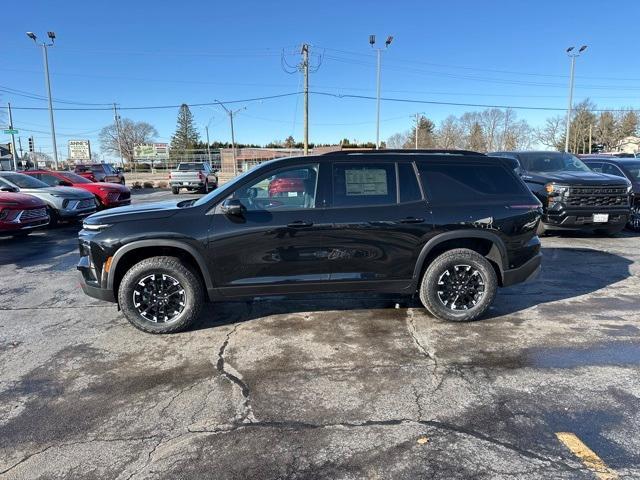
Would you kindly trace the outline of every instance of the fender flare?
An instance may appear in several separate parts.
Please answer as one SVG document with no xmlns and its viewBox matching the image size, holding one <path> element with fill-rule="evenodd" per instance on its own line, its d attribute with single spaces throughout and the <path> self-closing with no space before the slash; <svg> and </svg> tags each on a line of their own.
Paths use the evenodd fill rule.
<svg viewBox="0 0 640 480">
<path fill-rule="evenodd" d="M 414 282 L 419 282 L 421 273 L 428 254 L 438 245 L 449 240 L 460 239 L 483 239 L 491 241 L 493 245 L 485 257 L 497 264 L 500 272 L 501 282 L 504 277 L 504 271 L 508 269 L 508 259 L 506 247 L 502 239 L 495 233 L 485 230 L 470 230 L 461 230 L 441 233 L 430 239 L 423 247 L 418 257 L 414 271 Z"/>
<path fill-rule="evenodd" d="M 107 281 L 107 288 L 113 291 L 115 280 L 115 274 L 119 261 L 128 253 L 138 249 L 150 247 L 171 247 L 183 250 L 194 258 L 204 280 L 207 289 L 213 289 L 212 280 L 205 260 L 201 254 L 191 245 L 183 241 L 164 239 L 155 239 L 151 240 L 140 240 L 129 243 L 119 248 L 113 256 L 111 267 L 108 274 Z"/>
</svg>

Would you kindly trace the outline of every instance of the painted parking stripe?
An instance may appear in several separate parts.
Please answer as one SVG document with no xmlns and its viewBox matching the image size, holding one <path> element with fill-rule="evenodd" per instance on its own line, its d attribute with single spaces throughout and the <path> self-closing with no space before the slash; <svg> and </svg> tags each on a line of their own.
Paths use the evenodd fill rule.
<svg viewBox="0 0 640 480">
<path fill-rule="evenodd" d="M 581 441 L 575 434 L 568 432 L 557 432 L 556 435 L 560 442 L 564 444 L 570 451 L 580 459 L 587 468 L 593 471 L 599 480 L 617 480 L 619 477 L 617 473 L 606 465 L 599 456 Z"/>
</svg>

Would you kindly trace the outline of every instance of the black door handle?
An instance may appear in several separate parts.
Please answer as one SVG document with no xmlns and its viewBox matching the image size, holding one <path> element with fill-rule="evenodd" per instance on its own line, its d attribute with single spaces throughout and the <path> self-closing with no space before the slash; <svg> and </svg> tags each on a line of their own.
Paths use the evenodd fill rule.
<svg viewBox="0 0 640 480">
<path fill-rule="evenodd" d="M 400 223 L 404 223 L 408 224 L 415 223 L 420 223 L 424 222 L 424 218 L 407 217 L 400 220 Z"/>
<path fill-rule="evenodd" d="M 287 226 L 292 228 L 309 227 L 313 225 L 313 223 L 311 222 L 307 222 L 299 220 L 293 222 L 288 224 Z"/>
</svg>

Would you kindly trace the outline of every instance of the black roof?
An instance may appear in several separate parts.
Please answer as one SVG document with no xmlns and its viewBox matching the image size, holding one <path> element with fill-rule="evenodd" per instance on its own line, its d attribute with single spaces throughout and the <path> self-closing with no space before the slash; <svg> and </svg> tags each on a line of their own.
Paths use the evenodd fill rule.
<svg viewBox="0 0 640 480">
<path fill-rule="evenodd" d="M 634 157 L 620 157 L 597 155 L 589 155 L 585 156 L 581 156 L 580 159 L 584 161 L 607 161 L 607 162 L 624 164 L 627 163 L 636 163 L 640 162 L 640 158 Z"/>
</svg>

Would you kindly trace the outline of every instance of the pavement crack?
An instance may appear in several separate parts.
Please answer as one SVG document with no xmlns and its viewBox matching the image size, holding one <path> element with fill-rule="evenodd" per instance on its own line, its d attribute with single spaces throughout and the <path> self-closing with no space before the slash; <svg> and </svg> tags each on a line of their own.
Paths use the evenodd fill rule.
<svg viewBox="0 0 640 480">
<path fill-rule="evenodd" d="M 445 375 L 438 375 L 439 367 L 438 360 L 433 350 L 430 351 L 418 338 L 415 322 L 415 316 L 414 309 L 410 308 L 406 310 L 407 314 L 406 322 L 408 331 L 417 349 L 423 354 L 426 359 L 430 360 L 433 364 L 433 368 L 432 373 L 435 384 L 434 392 L 438 391 L 441 387 L 444 381 Z"/>
<path fill-rule="evenodd" d="M 243 411 L 240 417 L 241 423 L 252 423 L 256 421 L 252 408 L 250 400 L 250 391 L 249 387 L 238 372 L 226 362 L 225 354 L 231 338 L 236 332 L 240 324 L 236 324 L 227 334 L 218 354 L 218 359 L 216 365 L 218 372 L 234 384 L 239 387 L 243 397 Z"/>
</svg>

